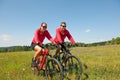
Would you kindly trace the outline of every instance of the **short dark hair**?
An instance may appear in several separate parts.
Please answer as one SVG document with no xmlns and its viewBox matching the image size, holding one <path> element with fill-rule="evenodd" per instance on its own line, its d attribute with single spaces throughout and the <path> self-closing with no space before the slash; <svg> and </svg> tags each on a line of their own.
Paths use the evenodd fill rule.
<svg viewBox="0 0 120 80">
<path fill-rule="evenodd" d="M 61 24 L 59 25 L 65 24 L 66 26 L 66 22 L 61 22 Z"/>
<path fill-rule="evenodd" d="M 42 26 L 44 24 L 48 25 L 47 24 L 46 22 L 42 22 L 41 25 Z"/>
</svg>

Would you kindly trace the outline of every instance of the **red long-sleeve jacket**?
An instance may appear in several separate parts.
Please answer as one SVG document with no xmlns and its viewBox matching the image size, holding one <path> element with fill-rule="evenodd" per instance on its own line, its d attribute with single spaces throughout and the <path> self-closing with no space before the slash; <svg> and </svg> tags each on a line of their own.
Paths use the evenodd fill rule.
<svg viewBox="0 0 120 80">
<path fill-rule="evenodd" d="M 58 43 L 60 42 L 60 43 L 65 41 L 63 40 L 67 37 L 73 45 L 74 43 L 75 45 L 75 42 L 73 38 L 67 29 L 66 28 L 62 34 L 62 29 L 60 27 L 56 29 L 56 36 L 54 40 L 57 44 Z"/>
<path fill-rule="evenodd" d="M 38 43 L 42 44 L 45 38 L 46 36 L 47 38 L 47 39 L 51 41 L 53 44 L 54 42 L 54 40 L 51 36 L 47 30 L 43 33 L 40 29 L 37 29 L 34 34 L 34 36 L 32 42 L 35 43 L 40 42 Z"/>
</svg>

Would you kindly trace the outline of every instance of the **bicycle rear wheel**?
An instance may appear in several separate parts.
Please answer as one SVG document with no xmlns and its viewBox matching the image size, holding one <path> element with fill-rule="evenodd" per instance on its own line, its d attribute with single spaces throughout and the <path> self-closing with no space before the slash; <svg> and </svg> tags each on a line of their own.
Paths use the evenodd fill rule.
<svg viewBox="0 0 120 80">
<path fill-rule="evenodd" d="M 80 80 L 82 74 L 82 64 L 80 61 L 77 57 L 75 57 L 74 55 L 71 55 L 66 60 L 64 63 L 61 64 L 63 65 L 64 76 L 65 76 L 65 78 L 69 79 L 69 80 Z M 63 64 L 64 64 L 64 65 Z"/>
<path fill-rule="evenodd" d="M 55 58 L 50 58 L 52 59 L 47 60 L 45 70 L 46 79 L 49 80 L 63 80 L 63 73 L 62 68 L 60 64 Z"/>
</svg>

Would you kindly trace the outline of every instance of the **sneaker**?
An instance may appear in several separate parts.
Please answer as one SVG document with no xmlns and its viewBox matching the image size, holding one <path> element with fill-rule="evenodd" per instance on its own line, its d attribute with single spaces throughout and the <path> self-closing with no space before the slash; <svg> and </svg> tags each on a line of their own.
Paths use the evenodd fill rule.
<svg viewBox="0 0 120 80">
<path fill-rule="evenodd" d="M 37 66 L 36 59 L 35 61 L 32 57 L 32 64 L 35 68 Z"/>
</svg>

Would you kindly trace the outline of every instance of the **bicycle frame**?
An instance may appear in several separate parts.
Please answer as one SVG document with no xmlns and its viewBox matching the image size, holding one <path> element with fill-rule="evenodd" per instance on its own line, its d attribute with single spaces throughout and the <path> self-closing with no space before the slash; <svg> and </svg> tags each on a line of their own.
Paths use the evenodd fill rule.
<svg viewBox="0 0 120 80">
<path fill-rule="evenodd" d="M 72 55 L 70 52 L 70 50 L 66 48 L 65 44 L 62 44 L 62 46 L 65 46 L 61 48 L 62 53 L 61 51 L 60 54 L 63 53 L 65 53 L 62 55 L 66 56 L 68 55 L 68 56 Z"/>
<path fill-rule="evenodd" d="M 42 50 L 41 52 L 38 56 L 37 54 L 37 60 L 38 60 L 37 64 L 39 65 L 39 69 L 42 70 L 43 70 L 45 64 L 48 56 L 51 55 L 49 53 L 49 49 L 47 47 L 44 52 Z M 42 56 L 42 59 L 40 61 L 40 56 Z"/>
</svg>

